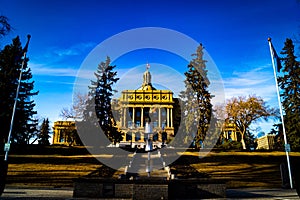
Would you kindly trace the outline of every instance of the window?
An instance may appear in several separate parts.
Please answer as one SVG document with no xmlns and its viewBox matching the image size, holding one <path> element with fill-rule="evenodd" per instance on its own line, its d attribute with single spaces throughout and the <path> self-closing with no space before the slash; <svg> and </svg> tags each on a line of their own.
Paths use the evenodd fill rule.
<svg viewBox="0 0 300 200">
<path fill-rule="evenodd" d="M 135 135 L 135 141 L 139 141 L 141 139 L 141 135 L 138 131 Z"/>
<path fill-rule="evenodd" d="M 128 121 L 128 126 L 129 128 L 133 127 L 133 125 L 132 121 Z"/>
<path fill-rule="evenodd" d="M 141 126 L 141 122 L 140 121 L 136 121 L 136 127 L 140 127 Z"/>
</svg>

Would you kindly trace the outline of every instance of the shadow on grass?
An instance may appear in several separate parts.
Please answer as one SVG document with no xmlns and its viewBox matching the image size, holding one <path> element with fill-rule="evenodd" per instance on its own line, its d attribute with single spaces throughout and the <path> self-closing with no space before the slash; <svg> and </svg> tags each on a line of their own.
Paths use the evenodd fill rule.
<svg viewBox="0 0 300 200">
<path fill-rule="evenodd" d="M 111 178 L 116 172 L 116 170 L 109 167 L 105 165 L 100 166 L 98 169 L 97 169 L 85 176 L 83 177 L 90 178 Z"/>
<path fill-rule="evenodd" d="M 9 154 L 14 155 L 14 154 L 19 155 L 60 155 L 65 156 L 84 155 L 90 155 L 88 149 L 83 146 L 78 146 L 72 147 L 74 146 L 54 145 L 39 145 L 35 144 L 27 145 L 22 145 L 12 144 L 11 147 Z"/>
<path fill-rule="evenodd" d="M 172 175 L 173 174 L 175 174 L 176 177 L 181 179 L 200 178 L 208 178 L 210 177 L 209 174 L 205 173 L 200 173 L 198 170 L 191 166 L 191 164 L 199 163 L 202 160 L 198 157 L 194 156 L 192 156 L 183 155 L 173 163 L 170 166 Z"/>
</svg>

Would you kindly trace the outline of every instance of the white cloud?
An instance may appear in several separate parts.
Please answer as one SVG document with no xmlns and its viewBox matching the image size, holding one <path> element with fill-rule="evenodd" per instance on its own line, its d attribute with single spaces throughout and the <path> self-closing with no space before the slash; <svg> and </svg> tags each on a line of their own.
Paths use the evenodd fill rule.
<svg viewBox="0 0 300 200">
<path fill-rule="evenodd" d="M 85 50 L 95 46 L 97 44 L 92 42 L 88 42 L 86 43 L 79 43 L 71 46 L 67 48 L 56 48 L 52 49 L 52 52 L 57 55 L 61 57 L 64 56 L 71 56 L 78 55 L 82 54 Z"/>
<path fill-rule="evenodd" d="M 223 78 L 225 89 L 225 94 L 226 98 L 230 98 L 236 96 L 241 96 L 256 95 L 262 97 L 266 101 L 270 101 L 276 97 L 276 88 L 275 84 L 274 77 L 271 66 L 264 67 L 260 67 L 252 69 L 249 71 L 234 71 L 231 77 Z"/>
<path fill-rule="evenodd" d="M 34 75 L 38 75 L 61 76 L 69 76 L 76 77 L 78 69 L 74 69 L 77 67 L 79 68 L 79 66 L 76 62 L 72 67 L 72 59 L 69 58 L 69 56 L 75 56 L 79 55 L 83 56 L 89 52 L 85 52 L 97 44 L 90 42 L 85 43 L 79 43 L 66 48 L 51 47 L 46 50 L 44 54 L 39 54 L 39 56 L 31 57 L 30 61 L 29 66 L 32 70 Z"/>
<path fill-rule="evenodd" d="M 30 64 L 30 68 L 31 68 L 34 75 L 39 75 L 56 76 L 67 76 L 76 77 L 77 75 L 77 69 L 74 69 L 70 67 L 60 68 L 61 67 L 57 67 L 51 66 L 53 67 L 48 66 L 45 64 L 36 64 L 31 62 Z"/>
</svg>

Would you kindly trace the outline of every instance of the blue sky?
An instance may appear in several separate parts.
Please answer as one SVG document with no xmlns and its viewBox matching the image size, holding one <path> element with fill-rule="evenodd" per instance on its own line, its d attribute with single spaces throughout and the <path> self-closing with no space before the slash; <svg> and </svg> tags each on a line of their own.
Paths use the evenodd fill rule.
<svg viewBox="0 0 300 200">
<path fill-rule="evenodd" d="M 0 40 L 1 48 L 19 34 L 24 45 L 27 33 L 32 35 L 28 54 L 35 82 L 35 89 L 41 91 L 35 99 L 37 104 L 36 108 L 40 117 L 48 117 L 53 122 L 60 119 L 59 114 L 62 108 L 70 106 L 72 102 L 73 85 L 84 60 L 95 47 L 105 40 L 124 31 L 145 27 L 159 27 L 173 30 L 185 34 L 204 46 L 216 65 L 221 76 L 225 89 L 225 97 L 229 98 L 233 96 L 255 94 L 264 98 L 267 103 L 274 107 L 278 107 L 274 80 L 267 38 L 272 37 L 273 44 L 279 53 L 282 49 L 285 39 L 290 38 L 294 39 L 300 32 L 300 3 L 296 0 L 218 0 L 204 1 L 200 0 L 170 1 L 153 0 L 149 1 L 133 0 L 88 0 L 84 1 L 56 0 L 47 0 L 43 1 L 33 0 L 0 0 L 0 14 L 7 16 L 14 29 L 9 35 Z M 128 73 L 132 68 L 144 66 L 147 62 L 151 63 L 153 71 L 160 64 L 171 67 L 180 73 L 185 72 L 185 61 L 180 58 L 169 53 L 153 49 L 145 49 L 131 52 L 114 61 L 120 77 L 125 76 L 129 79 Z M 268 132 L 273 122 L 260 124 L 263 131 Z"/>
</svg>

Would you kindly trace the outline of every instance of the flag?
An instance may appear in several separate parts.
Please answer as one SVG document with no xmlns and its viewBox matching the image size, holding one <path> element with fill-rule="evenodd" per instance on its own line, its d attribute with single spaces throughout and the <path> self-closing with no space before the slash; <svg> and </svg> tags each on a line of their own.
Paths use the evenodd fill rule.
<svg viewBox="0 0 300 200">
<path fill-rule="evenodd" d="M 272 40 L 269 41 L 271 45 L 272 56 L 273 54 L 273 59 L 275 59 L 277 67 L 277 70 L 279 73 L 282 67 L 280 58 L 276 52 L 276 51 L 271 41 Z"/>
</svg>

